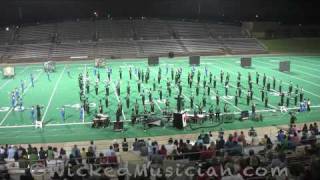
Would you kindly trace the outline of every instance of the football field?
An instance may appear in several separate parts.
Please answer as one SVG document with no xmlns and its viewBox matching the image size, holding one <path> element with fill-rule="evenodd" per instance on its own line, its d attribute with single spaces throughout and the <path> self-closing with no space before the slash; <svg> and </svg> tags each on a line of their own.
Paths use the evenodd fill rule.
<svg viewBox="0 0 320 180">
<path fill-rule="evenodd" d="M 90 140 L 127 138 L 194 133 L 205 131 L 216 131 L 220 129 L 235 129 L 289 124 L 290 115 L 286 112 L 281 112 L 278 104 L 280 100 L 278 89 L 281 80 L 283 92 L 287 92 L 291 81 L 295 91 L 296 86 L 303 88 L 304 98 L 311 100 L 311 112 L 297 113 L 297 122 L 307 122 L 320 120 L 320 56 L 287 56 L 261 55 L 252 57 L 252 68 L 240 68 L 240 56 L 210 56 L 202 57 L 200 66 L 193 67 L 189 65 L 188 57 L 160 58 L 160 66 L 148 66 L 147 59 L 119 59 L 107 60 L 107 68 L 94 69 L 94 60 L 74 62 L 63 62 L 56 64 L 56 71 L 48 75 L 43 69 L 43 64 L 15 65 L 15 75 L 14 79 L 0 78 L 0 144 L 65 142 L 66 141 L 85 141 Z M 239 122 L 237 114 L 232 122 L 222 123 L 207 121 L 202 124 L 191 124 L 183 130 L 178 130 L 172 127 L 172 123 L 167 123 L 162 127 L 155 127 L 145 130 L 142 124 L 131 125 L 131 110 L 136 100 L 139 104 L 141 114 L 143 111 L 141 96 L 137 87 L 138 77 L 135 71 L 141 70 L 145 73 L 150 67 L 150 79 L 148 83 L 142 83 L 141 88 L 145 94 L 147 111 L 151 111 L 147 93 L 151 92 L 155 105 L 155 113 L 160 116 L 166 108 L 165 101 L 169 100 L 169 109 L 174 112 L 176 108 L 176 97 L 179 89 L 171 79 L 171 70 L 182 69 L 181 77 L 182 93 L 184 100 L 184 110 L 190 110 L 190 98 L 192 93 L 194 97 L 194 104 L 201 104 L 204 95 L 208 104 L 202 109 L 207 112 L 211 105 L 216 106 L 216 92 L 220 94 L 220 106 L 221 112 L 226 103 L 231 113 L 238 114 L 242 111 L 251 110 L 251 105 L 247 107 L 246 96 L 248 89 L 247 76 L 250 71 L 253 82 L 253 101 L 256 105 L 257 112 L 262 114 L 264 120 L 260 121 L 247 120 Z M 115 115 L 119 101 L 124 105 L 121 119 L 125 122 L 123 132 L 113 132 L 113 126 L 97 129 L 90 126 L 100 100 L 103 106 L 104 113 L 111 117 L 111 122 L 115 121 Z M 90 114 L 85 113 L 84 122 L 80 120 L 80 105 L 78 75 L 88 73 L 91 84 L 88 96 L 91 112 Z M 276 77 L 276 88 L 268 92 L 269 101 L 267 109 L 261 99 L 262 78 L 264 73 L 270 82 Z M 35 128 L 31 115 L 31 108 L 36 105 L 43 105 L 41 109 L 43 128 Z M 105 107 L 105 82 L 108 68 L 112 69 L 110 84 L 109 106 Z M 238 71 L 242 74 L 241 82 L 242 96 L 237 107 L 234 102 Z M 220 82 L 220 73 L 221 69 L 225 74 L 230 73 L 229 91 L 228 96 L 224 95 L 225 91 L 224 84 Z M 22 108 L 18 107 L 12 108 L 12 92 L 18 90 L 22 99 Z M 291 73 L 278 72 L 279 62 L 285 60 L 291 60 Z M 93 71 L 99 71 L 100 77 L 98 96 L 95 93 L 94 86 L 96 79 Z M 126 90 L 129 82 L 131 88 L 130 99 L 130 108 L 126 108 Z M 209 82 L 209 75 L 210 71 L 217 79 L 217 86 L 215 90 Z M 188 72 L 196 71 L 191 89 L 188 84 Z M 196 82 L 198 70 L 202 76 L 199 85 L 199 96 L 196 95 Z M 171 80 L 172 95 L 168 96 L 167 87 L 167 79 Z M 297 109 L 292 95 L 288 110 Z M 207 88 L 202 86 L 204 78 L 211 89 L 210 94 L 207 93 Z M 61 119 L 60 110 L 64 106 L 66 120 Z M 116 92 L 116 85 L 119 81 L 121 92 L 119 97 Z M 161 70 L 161 83 L 157 83 L 159 67 Z M 260 83 L 256 84 L 256 72 L 260 73 Z M 160 101 L 159 94 L 160 89 L 164 98 Z M 122 79 L 119 78 L 119 69 L 122 69 Z M 129 74 L 130 67 L 133 75 L 130 81 Z M 31 82 L 31 73 L 34 80 L 34 88 Z M 155 80 L 156 90 L 152 87 Z M 204 73 L 206 68 L 209 74 Z"/>
</svg>

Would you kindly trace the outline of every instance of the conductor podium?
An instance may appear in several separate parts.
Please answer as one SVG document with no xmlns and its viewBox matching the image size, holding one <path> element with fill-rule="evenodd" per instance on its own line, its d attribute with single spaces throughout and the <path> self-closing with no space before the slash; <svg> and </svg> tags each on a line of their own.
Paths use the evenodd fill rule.
<svg viewBox="0 0 320 180">
<path fill-rule="evenodd" d="M 187 115 L 184 113 L 174 113 L 173 116 L 173 126 L 178 129 L 183 129 L 187 125 L 185 116 Z"/>
</svg>

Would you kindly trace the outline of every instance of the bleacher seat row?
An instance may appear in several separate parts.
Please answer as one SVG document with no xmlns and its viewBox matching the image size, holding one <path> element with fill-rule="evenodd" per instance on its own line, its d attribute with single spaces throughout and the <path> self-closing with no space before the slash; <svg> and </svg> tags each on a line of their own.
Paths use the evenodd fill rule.
<svg viewBox="0 0 320 180">
<path fill-rule="evenodd" d="M 192 22 L 159 20 L 154 19 L 150 20 L 112 20 L 80 21 L 66 22 L 46 24 L 39 24 L 31 26 L 22 26 L 18 28 L 12 28 L 8 31 L 0 30 L 0 55 L 9 60 L 37 58 L 62 58 L 74 56 L 85 56 L 94 57 L 99 56 L 122 57 L 144 57 L 152 55 L 166 55 L 170 52 L 177 54 L 186 55 L 192 53 L 201 53 L 214 55 L 217 54 L 223 54 L 226 49 L 232 54 L 257 53 L 266 53 L 265 49 L 255 38 L 250 38 L 237 26 Z"/>
</svg>

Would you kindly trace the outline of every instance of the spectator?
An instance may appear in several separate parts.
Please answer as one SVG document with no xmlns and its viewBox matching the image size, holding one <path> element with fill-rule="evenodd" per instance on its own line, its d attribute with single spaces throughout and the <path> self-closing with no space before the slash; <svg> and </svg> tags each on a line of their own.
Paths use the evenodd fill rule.
<svg viewBox="0 0 320 180">
<path fill-rule="evenodd" d="M 16 148 L 12 145 L 10 147 L 9 145 L 8 153 L 8 157 L 6 157 L 10 160 L 14 160 L 15 152 L 16 152 Z"/>
<path fill-rule="evenodd" d="M 71 151 L 71 155 L 72 154 L 74 158 L 80 158 L 80 151 L 78 147 L 76 146 L 78 145 L 74 145 L 74 146 Z"/>
<path fill-rule="evenodd" d="M 161 154 L 165 159 L 167 156 L 167 151 L 165 147 L 165 145 L 162 145 L 159 151 L 160 156 Z"/>
<path fill-rule="evenodd" d="M 106 150 L 105 155 L 106 157 L 110 156 L 114 156 L 115 154 L 115 152 L 112 145 L 111 147 L 110 145 L 109 149 Z"/>
<path fill-rule="evenodd" d="M 293 142 L 295 146 L 296 145 L 300 144 L 300 138 L 297 133 L 298 132 L 294 132 L 292 137 L 290 137 L 290 139 L 292 142 L 292 144 Z"/>
<path fill-rule="evenodd" d="M 119 143 L 115 140 L 113 140 L 113 148 L 115 152 L 119 152 Z"/>
<path fill-rule="evenodd" d="M 167 155 L 170 156 L 175 148 L 175 144 L 174 146 L 173 141 L 171 138 L 168 140 L 168 144 L 165 145 L 165 147 L 167 151 Z"/>
<path fill-rule="evenodd" d="M 122 148 L 124 152 L 127 152 L 128 150 L 129 145 L 128 147 L 128 141 L 127 143 L 126 138 L 124 138 L 122 144 Z"/>
<path fill-rule="evenodd" d="M 95 145 L 93 140 L 90 141 L 90 146 L 88 147 L 92 147 L 93 152 L 96 153 L 97 147 L 96 149 L 96 145 Z"/>
<path fill-rule="evenodd" d="M 240 145 L 245 146 L 246 146 L 247 142 L 246 144 L 246 138 L 243 131 L 241 131 L 239 136 L 238 137 L 238 141 Z"/>
<path fill-rule="evenodd" d="M 249 150 L 249 155 L 248 162 L 249 166 L 253 167 L 255 170 L 258 166 L 259 168 L 260 163 L 260 159 L 256 154 L 255 156 L 254 150 L 250 149 L 252 150 Z"/>
<path fill-rule="evenodd" d="M 46 160 L 46 153 L 43 149 L 43 147 L 40 147 L 39 154 L 39 159 L 42 160 Z"/>
<path fill-rule="evenodd" d="M 49 146 L 47 152 L 47 159 L 49 160 L 53 160 L 54 158 L 54 154 L 53 150 L 51 146 Z"/>
</svg>

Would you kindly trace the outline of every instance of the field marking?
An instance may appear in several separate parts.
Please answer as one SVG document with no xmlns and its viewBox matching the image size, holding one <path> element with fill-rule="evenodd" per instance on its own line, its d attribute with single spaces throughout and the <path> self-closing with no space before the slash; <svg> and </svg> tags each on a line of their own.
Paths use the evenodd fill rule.
<svg viewBox="0 0 320 180">
<path fill-rule="evenodd" d="M 228 72 L 230 72 L 236 75 L 238 74 L 230 70 L 230 68 L 226 68 L 224 67 L 221 69 L 228 69 Z M 278 108 L 269 103 L 267 104 L 274 109 L 278 109 Z M 257 96 L 253 95 L 253 98 L 259 101 L 260 103 L 260 100 Z M 230 83 L 230 85 L 234 87 L 235 89 L 236 87 L 236 86 Z M 227 63 L 221 62 L 219 63 L 223 63 L 225 64 Z M 248 90 L 245 88 L 245 89 L 241 88 L 244 90 Z M 213 67 L 218 68 L 216 66 Z"/>
<path fill-rule="evenodd" d="M 314 74 L 306 73 L 302 71 L 295 69 L 295 71 L 301 72 L 301 73 L 306 75 L 309 76 L 316 78 L 320 78 L 319 76 L 315 76 Z M 262 63 L 268 64 L 272 66 L 274 65 L 271 63 L 264 62 Z M 299 66 L 304 68 L 305 66 L 294 64 L 295 66 Z"/>
<path fill-rule="evenodd" d="M 290 57 L 290 60 L 288 61 L 292 61 L 296 63 L 294 64 L 294 65 L 302 67 L 306 69 L 310 69 L 311 70 L 318 71 L 319 73 L 319 69 L 314 69 L 316 68 L 307 67 L 302 65 L 295 64 L 297 63 L 298 63 L 302 60 L 307 60 L 302 62 L 305 63 L 307 63 L 313 66 L 313 67 L 316 66 L 318 67 L 319 66 L 320 68 L 319 64 L 314 63 L 310 62 L 306 62 L 309 60 L 305 59 L 298 59 L 295 57 Z M 270 59 L 272 59 L 271 57 Z M 280 60 L 279 61 L 280 63 Z"/>
<path fill-rule="evenodd" d="M 315 86 L 320 87 L 320 85 L 310 81 L 299 78 L 291 75 L 285 74 L 287 73 L 282 73 L 282 74 L 290 77 L 291 78 L 297 79 L 298 80 L 303 81 L 310 84 Z M 274 71 L 278 73 L 280 72 L 277 71 L 272 69 L 267 69 L 270 70 Z M 263 64 L 267 64 L 269 63 L 259 62 Z M 266 68 L 262 66 L 260 68 L 266 69 L 268 68 Z"/>
<path fill-rule="evenodd" d="M 0 86 L 0 90 L 6 86 L 9 82 L 13 81 L 13 78 L 12 78 L 10 79 L 9 79 L 4 83 Z M 19 71 L 19 75 L 25 72 L 29 67 L 27 65 L 20 73 Z M 18 74 L 17 73 L 17 75 L 18 75 Z"/>
<path fill-rule="evenodd" d="M 114 82 L 115 81 L 111 81 L 111 83 L 113 86 L 114 92 L 116 96 L 118 103 L 120 102 L 120 99 L 117 93 L 116 88 Z M 122 107 L 122 115 L 124 119 L 124 121 L 126 121 L 126 117 L 124 113 L 123 108 Z"/>
<path fill-rule="evenodd" d="M 15 108 L 10 107 L 10 109 L 6 114 L 0 123 L 0 126 L 2 126 L 2 125 L 6 119 L 7 119 L 10 114 L 14 109 Z M 29 85 L 23 93 L 22 96 L 24 96 L 26 92 L 30 89 L 31 85 L 31 81 L 29 84 Z M 42 70 L 37 76 L 34 81 L 38 81 L 37 80 L 43 72 Z"/>
<path fill-rule="evenodd" d="M 304 88 L 303 91 L 316 97 L 320 98 L 320 95 L 318 95 L 312 92 L 307 90 Z M 282 81 L 282 83 L 289 86 L 290 84 L 285 81 Z M 272 80 L 274 79 L 270 76 L 268 76 L 266 75 L 267 78 L 271 80 Z M 289 76 L 287 74 L 283 73 L 281 73 L 282 75 L 286 75 Z M 259 66 L 259 68 L 263 68 L 263 67 Z M 274 70 L 276 72 L 280 74 L 279 72 Z M 280 82 L 280 80 L 277 80 L 277 82 Z M 264 69 L 268 69 L 266 68 L 264 68 Z M 228 64 L 231 65 L 233 64 Z"/>
<path fill-rule="evenodd" d="M 156 102 L 158 101 L 154 101 L 159 110 L 162 112 L 162 110 L 158 103 Z M 145 88 L 143 81 L 142 84 L 141 84 L 144 90 L 146 90 L 150 93 L 149 89 Z M 136 80 L 138 80 L 138 76 L 134 73 L 133 73 L 136 78 Z M 126 64 L 125 67 L 129 68 L 128 64 L 127 66 Z"/>
<path fill-rule="evenodd" d="M 63 75 L 66 68 L 66 66 L 64 66 L 64 68 L 60 74 L 59 78 L 56 83 L 52 92 L 49 100 L 43 115 L 41 121 L 42 124 L 47 114 L 48 110 L 50 106 L 54 95 L 55 95 L 58 85 L 61 80 L 62 76 Z"/>
</svg>

